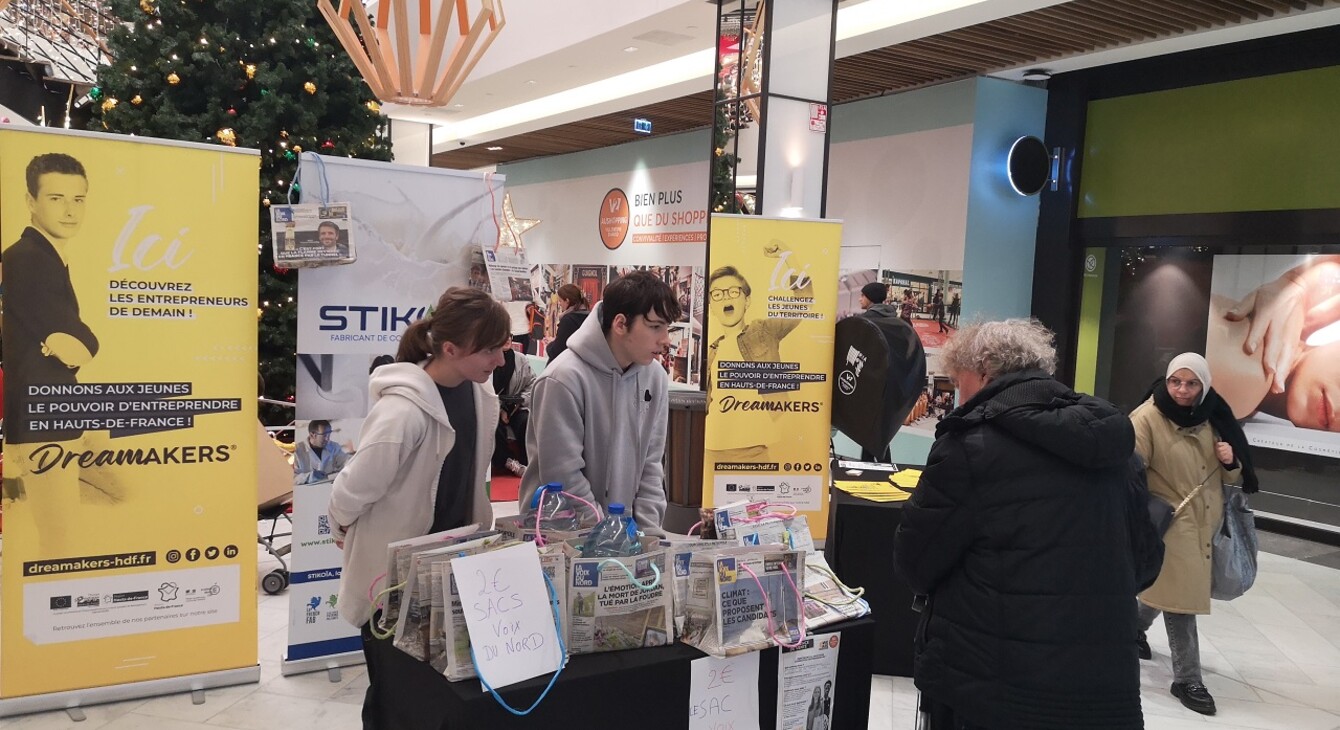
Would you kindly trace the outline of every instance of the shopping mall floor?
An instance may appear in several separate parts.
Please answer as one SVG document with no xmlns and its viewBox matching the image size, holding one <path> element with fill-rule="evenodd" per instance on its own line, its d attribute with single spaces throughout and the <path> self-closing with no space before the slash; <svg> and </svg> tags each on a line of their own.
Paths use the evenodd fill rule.
<svg viewBox="0 0 1340 730">
<path fill-rule="evenodd" d="M 1230 603 L 1215 602 L 1212 615 L 1200 618 L 1200 642 L 1206 682 L 1220 709 L 1215 717 L 1204 717 L 1182 707 L 1167 691 L 1172 677 L 1166 637 L 1159 620 L 1149 634 L 1155 660 L 1141 663 L 1145 725 L 1151 730 L 1178 730 L 1209 727 L 1299 730 L 1329 730 L 1340 727 L 1340 549 L 1261 532 L 1260 574 L 1252 592 Z M 73 728 L 80 730 L 217 730 L 224 728 L 255 730 L 354 730 L 361 727 L 360 706 L 367 683 L 362 667 L 345 667 L 338 683 L 329 682 L 324 672 L 286 677 L 280 675 L 280 658 L 286 648 L 288 595 L 268 596 L 258 589 L 260 684 L 207 691 L 205 704 L 193 705 L 189 694 L 87 707 L 85 721 L 76 723 L 62 710 L 0 720 L 6 730 Z M 873 679 L 869 727 L 873 730 L 913 729 L 916 690 L 910 679 L 878 676 Z M 274 560 L 261 551 L 257 579 L 276 566 Z"/>
</svg>

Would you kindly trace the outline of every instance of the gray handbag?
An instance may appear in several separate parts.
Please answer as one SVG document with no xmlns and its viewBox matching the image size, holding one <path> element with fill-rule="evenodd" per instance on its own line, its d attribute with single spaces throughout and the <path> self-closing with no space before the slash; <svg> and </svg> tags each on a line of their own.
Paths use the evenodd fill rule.
<svg viewBox="0 0 1340 730">
<path fill-rule="evenodd" d="M 1240 489 L 1230 485 L 1222 485 L 1224 503 L 1223 520 L 1212 541 L 1212 578 L 1211 597 L 1218 600 L 1231 600 L 1244 594 L 1253 584 L 1257 574 L 1258 541 L 1254 521 L 1254 514 L 1248 505 L 1246 496 Z"/>
</svg>

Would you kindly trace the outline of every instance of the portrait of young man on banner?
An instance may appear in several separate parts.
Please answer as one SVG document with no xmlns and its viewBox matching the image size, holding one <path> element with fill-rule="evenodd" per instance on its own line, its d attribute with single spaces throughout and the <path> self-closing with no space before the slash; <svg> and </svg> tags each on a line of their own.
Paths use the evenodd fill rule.
<svg viewBox="0 0 1340 730">
<path fill-rule="evenodd" d="M 812 511 L 822 509 L 828 445 L 834 317 L 840 225 L 834 223 L 723 216 L 713 217 L 709 272 L 706 277 L 708 414 L 705 433 L 705 480 L 712 485 L 715 505 L 747 498 L 794 504 L 798 509 Z"/>
</svg>

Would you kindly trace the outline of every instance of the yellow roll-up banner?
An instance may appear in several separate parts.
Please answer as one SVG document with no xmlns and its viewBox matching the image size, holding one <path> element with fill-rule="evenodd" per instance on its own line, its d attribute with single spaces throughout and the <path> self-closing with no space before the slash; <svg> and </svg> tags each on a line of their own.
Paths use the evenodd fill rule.
<svg viewBox="0 0 1340 730">
<path fill-rule="evenodd" d="M 255 576 L 256 468 L 257 156 L 243 151 L 98 134 L 0 129 L 0 252 L 4 393 L 3 565 L 0 569 L 0 698 L 93 688 L 252 666 L 257 662 Z"/>
<path fill-rule="evenodd" d="M 813 536 L 823 537 L 827 522 L 831 394 L 836 298 L 841 232 L 841 222 L 724 215 L 713 215 L 710 223 L 707 298 L 708 404 L 705 430 L 704 503 L 717 506 L 743 500 L 792 505 L 807 516 Z"/>
</svg>

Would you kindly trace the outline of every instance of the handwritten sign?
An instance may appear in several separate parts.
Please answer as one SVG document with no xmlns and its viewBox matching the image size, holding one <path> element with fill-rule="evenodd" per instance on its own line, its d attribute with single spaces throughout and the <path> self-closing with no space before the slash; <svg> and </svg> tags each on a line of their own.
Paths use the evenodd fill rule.
<svg viewBox="0 0 1340 730">
<path fill-rule="evenodd" d="M 479 674 L 493 687 L 502 687 L 558 670 L 563 658 L 560 649 L 548 590 L 542 575 L 538 553 L 534 543 L 523 543 L 495 551 L 454 559 L 452 565 Z"/>
<path fill-rule="evenodd" d="M 691 662 L 691 680 L 689 702 L 689 730 L 756 730 L 759 726 L 759 700 L 758 696 L 759 652 L 751 652 L 730 658 L 704 657 Z"/>
</svg>

